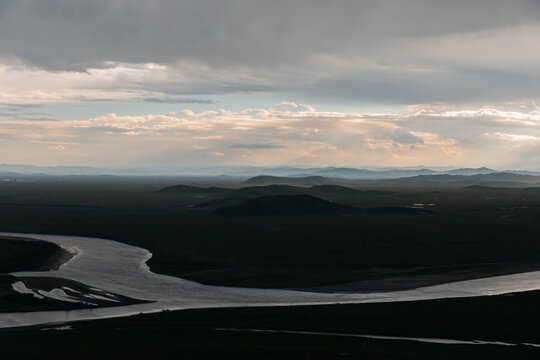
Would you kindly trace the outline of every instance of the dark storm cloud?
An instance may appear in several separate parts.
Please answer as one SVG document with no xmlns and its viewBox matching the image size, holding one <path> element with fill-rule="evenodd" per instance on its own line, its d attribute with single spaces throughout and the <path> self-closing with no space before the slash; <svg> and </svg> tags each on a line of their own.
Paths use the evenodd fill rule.
<svg viewBox="0 0 540 360">
<path fill-rule="evenodd" d="M 105 61 L 166 63 L 181 60 L 197 60 L 216 65 L 238 64 L 261 66 L 304 61 L 309 56 L 324 53 L 343 53 L 360 48 L 367 50 L 391 38 L 433 36 L 517 25 L 538 21 L 539 9 L 537 1 L 474 0 L 470 1 L 432 1 L 398 0 L 381 2 L 353 1 L 328 2 L 324 1 L 216 1 L 186 0 L 182 1 L 102 0 L 87 1 L 61 0 L 23 1 L 0 0 L 0 48 L 3 55 L 14 55 L 34 65 L 59 70 L 100 66 Z"/>
<path fill-rule="evenodd" d="M 379 102 L 389 102 L 405 104 L 417 103 L 456 102 L 460 103 L 475 102 L 494 102 L 507 100 L 510 94 L 514 98 L 525 98 L 540 97 L 540 74 L 520 74 L 505 72 L 475 70 L 447 71 L 417 72 L 363 73 L 359 74 L 353 73 L 349 77 L 329 78 L 321 79 L 316 85 L 305 91 L 308 94 L 322 98 L 334 98 L 349 102 L 354 101 L 369 100 Z"/>
<path fill-rule="evenodd" d="M 149 98 L 144 101 L 190 103 L 181 99 L 167 101 L 167 97 L 262 92 L 285 92 L 289 95 L 304 94 L 346 101 L 364 100 L 413 104 L 435 101 L 456 102 L 540 97 L 538 63 L 540 55 L 535 42 L 540 35 L 540 2 L 536 0 L 479 0 L 435 1 L 411 0 L 330 2 L 318 0 L 273 1 L 232 0 L 228 1 L 186 0 L 181 1 L 103 0 L 86 1 L 66 0 L 0 0 L 0 60 L 18 60 L 29 66 L 55 71 L 96 69 L 114 67 L 119 63 L 154 63 L 167 65 L 172 73 L 179 74 L 178 80 L 139 83 L 136 76 L 121 78 L 123 82 L 111 84 L 111 88 L 144 90 L 163 93 L 164 98 Z"/>
</svg>

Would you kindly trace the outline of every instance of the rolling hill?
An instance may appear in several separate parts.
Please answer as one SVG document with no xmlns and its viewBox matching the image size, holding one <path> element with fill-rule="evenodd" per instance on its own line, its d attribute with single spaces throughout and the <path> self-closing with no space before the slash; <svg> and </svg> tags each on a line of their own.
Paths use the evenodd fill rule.
<svg viewBox="0 0 540 360">
<path fill-rule="evenodd" d="M 221 194 L 225 195 L 230 193 L 233 190 L 231 189 L 216 187 L 209 187 L 205 188 L 185 185 L 179 184 L 181 185 L 175 185 L 166 187 L 159 190 L 158 193 L 172 193 L 200 195 L 217 195 Z"/>
<path fill-rule="evenodd" d="M 349 214 L 359 212 L 359 209 L 335 203 L 315 197 L 302 194 L 297 195 L 284 195 L 266 196 L 252 199 L 238 205 L 226 206 L 220 208 L 214 211 L 214 214 L 221 215 L 252 216 L 257 215 L 303 215 L 326 214 Z"/>
<path fill-rule="evenodd" d="M 294 177 L 281 177 L 264 175 L 260 175 L 249 179 L 243 182 L 243 184 L 250 185 L 267 185 L 276 184 L 297 185 L 304 186 L 317 185 L 332 184 L 336 182 L 332 180 L 321 176 Z"/>
</svg>

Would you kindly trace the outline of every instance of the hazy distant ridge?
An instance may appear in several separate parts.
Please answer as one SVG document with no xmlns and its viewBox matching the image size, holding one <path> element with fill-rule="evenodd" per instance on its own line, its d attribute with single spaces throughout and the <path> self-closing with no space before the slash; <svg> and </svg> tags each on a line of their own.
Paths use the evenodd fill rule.
<svg viewBox="0 0 540 360">
<path fill-rule="evenodd" d="M 281 178 L 306 178 L 313 177 L 313 185 L 326 183 L 320 178 L 360 180 L 395 179 L 409 177 L 432 175 L 484 175 L 502 172 L 487 167 L 473 168 L 446 169 L 438 168 L 433 169 L 427 168 L 372 168 L 368 169 L 362 168 L 335 167 L 315 168 L 281 167 L 272 168 L 244 166 L 189 167 L 177 166 L 164 166 L 148 168 L 100 168 L 88 166 L 41 166 L 10 164 L 0 164 L 0 173 L 7 174 L 40 175 L 53 175 L 57 176 L 72 175 L 85 175 L 89 176 L 102 175 L 130 176 L 227 176 L 249 178 L 260 176 L 271 176 Z M 525 170 L 511 170 L 503 172 L 513 174 L 540 175 L 540 172 Z"/>
</svg>

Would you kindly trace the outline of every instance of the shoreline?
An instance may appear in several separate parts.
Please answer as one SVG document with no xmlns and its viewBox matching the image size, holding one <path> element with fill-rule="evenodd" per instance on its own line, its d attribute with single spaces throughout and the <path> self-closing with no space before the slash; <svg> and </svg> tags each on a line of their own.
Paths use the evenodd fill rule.
<svg viewBox="0 0 540 360">
<path fill-rule="evenodd" d="M 80 282 L 67 279 L 51 277 L 17 277 L 9 275 L 4 275 L 0 285 L 0 314 L 5 313 L 16 313 L 23 312 L 28 313 L 44 311 L 64 311 L 88 309 L 94 309 L 106 307 L 126 306 L 145 303 L 149 302 L 94 288 Z"/>
<path fill-rule="evenodd" d="M 27 263 L 27 269 L 8 272 L 0 274 L 0 313 L 31 312 L 43 311 L 93 309 L 103 307 L 134 305 L 149 302 L 95 288 L 78 281 L 54 277 L 42 277 L 13 275 L 17 273 L 32 272 L 43 272 L 58 271 L 73 258 L 81 253 L 76 247 L 65 247 L 49 241 L 27 236 L 4 236 L 0 236 L 0 241 L 15 242 L 19 245 L 23 242 L 32 243 L 45 243 L 56 248 L 44 261 L 40 259 L 41 263 Z M 16 257 L 24 257 L 24 250 L 16 249 Z"/>
<path fill-rule="evenodd" d="M 383 275 L 391 272 L 391 276 L 345 283 L 308 287 L 266 287 L 260 284 L 251 284 L 247 286 L 232 286 L 225 284 L 208 284 L 185 277 L 169 275 L 165 273 L 155 272 L 150 264 L 152 257 L 145 262 L 151 272 L 160 275 L 172 276 L 179 279 L 193 281 L 203 285 L 222 287 L 277 290 L 287 290 L 326 294 L 340 293 L 347 294 L 362 294 L 395 292 L 412 290 L 463 281 L 483 279 L 499 276 L 512 275 L 540 270 L 540 262 L 497 262 L 443 266 L 407 268 L 386 268 L 370 269 L 372 273 L 378 271 Z M 35 241 L 47 243 L 59 248 L 43 265 L 38 271 L 57 271 L 72 259 L 80 254 L 79 250 L 74 247 L 68 248 L 51 241 L 26 236 L 0 235 L 0 240 L 4 239 L 16 241 Z M 446 270 L 446 272 L 433 272 L 437 269 Z M 132 246 L 128 243 L 119 241 L 119 243 Z M 400 275 L 395 275 L 398 271 Z M 426 273 L 417 275 L 422 272 Z"/>
<path fill-rule="evenodd" d="M 56 271 L 69 262 L 72 258 L 76 257 L 80 253 L 78 249 L 74 248 L 66 248 L 59 245 L 59 248 L 47 261 L 43 266 L 43 269 L 40 271 L 49 271 L 54 270 Z"/>
<path fill-rule="evenodd" d="M 68 262 L 74 257 L 78 255 L 78 250 L 74 248 L 69 249 L 49 241 L 44 240 L 25 236 L 12 236 L 0 235 L 0 241 L 11 241 L 18 242 L 22 241 L 31 242 L 37 242 L 46 243 L 54 246 L 57 248 L 41 265 L 34 264 L 32 265 L 37 266 L 37 271 L 48 271 L 59 270 L 62 266 Z M 4 274 L 8 274 L 12 272 L 8 272 Z M 13 272 L 20 272 L 20 270 L 16 270 L 18 271 Z"/>
<path fill-rule="evenodd" d="M 413 275 L 417 271 L 432 271 L 437 268 L 445 268 L 443 267 L 431 267 L 416 268 L 412 275 L 407 275 L 407 268 L 402 275 L 394 275 L 377 279 L 364 280 L 340 284 L 327 285 L 311 287 L 304 287 L 290 288 L 290 290 L 324 293 L 376 293 L 412 290 L 462 281 L 472 280 L 524 273 L 540 270 L 540 262 L 498 262 L 500 263 L 477 264 L 464 264 L 458 267 L 452 266 L 454 269 L 447 272 L 435 272 L 422 275 Z"/>
<path fill-rule="evenodd" d="M 247 355 L 251 358 L 362 358 L 370 355 L 379 358 L 433 359 L 442 357 L 452 359 L 538 359 L 540 338 L 536 326 L 540 313 L 536 305 L 540 297 L 540 290 L 522 293 L 459 299 L 446 299 L 388 304 L 327 305 L 291 307 L 265 307 L 198 309 L 153 313 L 106 319 L 45 324 L 37 326 L 6 329 L 0 332 L 5 343 L 15 342 L 17 344 L 43 338 L 43 330 L 48 330 L 45 343 L 48 353 L 72 354 L 74 350 L 102 351 L 122 342 L 118 356 L 122 358 L 141 358 L 141 352 L 147 357 L 165 357 L 171 353 L 192 358 L 216 358 L 225 354 Z M 140 347 L 134 349 L 130 345 L 134 340 Z M 90 344 L 87 340 L 90 335 L 93 340 Z"/>
<path fill-rule="evenodd" d="M 54 310 L 69 310 L 92 309 L 105 307 L 126 306 L 145 303 L 149 302 L 98 289 L 77 281 L 67 279 L 51 277 L 15 277 L 11 287 L 15 293 L 14 296 L 26 296 L 25 303 L 28 307 L 25 312 L 47 311 Z M 20 310 L 15 302 L 13 310 L 0 312 L 20 312 Z M 29 299 L 30 296 L 36 300 L 33 305 Z"/>
<path fill-rule="evenodd" d="M 44 240 L 50 240 L 61 246 L 80 248 L 83 258 L 51 275 L 58 278 L 63 277 L 64 273 L 67 277 L 98 289 L 106 289 L 112 293 L 121 294 L 136 299 L 147 299 L 156 300 L 157 304 L 146 304 L 124 307 L 118 309 L 96 308 L 91 313 L 83 311 L 71 311 L 67 314 L 58 312 L 42 312 L 39 317 L 21 312 L 16 318 L 5 316 L 4 323 L 10 327 L 14 324 L 33 324 L 113 317 L 121 317 L 128 314 L 183 309 L 221 308 L 227 307 L 238 308 L 283 306 L 291 308 L 295 311 L 303 306 L 371 303 L 376 304 L 406 302 L 413 304 L 423 300 L 466 298 L 477 298 L 484 295 L 493 295 L 540 289 L 539 272 L 530 272 L 505 276 L 495 279 L 490 278 L 467 281 L 403 292 L 372 294 L 368 293 L 348 294 L 331 294 L 248 288 L 218 287 L 206 286 L 181 279 L 153 273 L 144 263 L 149 259 L 150 253 L 144 249 L 105 239 L 33 234 L 21 234 Z M 48 273 L 18 273 L 16 276 L 48 278 Z M 67 287 L 60 287 L 60 291 L 67 291 Z M 29 295 L 25 288 L 19 287 Z M 40 283 L 46 280 L 35 280 Z M 508 267 L 500 271 L 508 271 Z M 10 233 L 13 237 L 18 234 Z"/>
<path fill-rule="evenodd" d="M 353 334 L 360 336 L 367 334 L 373 336 L 451 339 L 458 341 L 505 342 L 515 345 L 523 343 L 540 344 L 540 336 L 537 330 L 536 320 L 540 315 L 540 311 L 535 306 L 540 299 L 540 290 L 498 295 L 488 295 L 469 298 L 455 298 L 383 303 L 346 304 L 266 307 L 262 306 L 195 309 L 189 309 L 142 314 L 108 319 L 84 320 L 69 323 L 76 330 L 103 329 L 111 327 L 127 329 L 131 328 L 153 330 L 161 327 L 172 328 L 227 330 L 232 332 L 257 330 L 268 331 L 310 332 L 337 335 Z"/>
</svg>

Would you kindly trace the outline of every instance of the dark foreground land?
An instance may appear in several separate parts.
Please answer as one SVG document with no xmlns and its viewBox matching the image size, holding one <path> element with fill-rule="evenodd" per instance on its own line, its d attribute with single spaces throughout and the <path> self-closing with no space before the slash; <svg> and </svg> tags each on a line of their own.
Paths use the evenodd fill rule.
<svg viewBox="0 0 540 360">
<path fill-rule="evenodd" d="M 77 358 L 121 358 L 131 359 L 154 358 L 214 358 L 237 359 L 257 358 L 332 359 L 336 358 L 355 359 L 538 359 L 540 349 L 523 343 L 540 343 L 540 335 L 538 331 L 540 291 L 508 295 L 474 298 L 378 304 L 253 308 L 238 308 L 191 310 L 135 316 L 124 318 L 72 323 L 70 331 L 42 330 L 38 328 L 12 331 L 0 333 L 0 354 L 12 358 L 40 358 L 41 354 L 56 358 L 68 358 L 76 354 Z M 357 335 L 369 335 L 495 341 L 517 344 L 515 345 L 477 344 L 439 344 L 407 340 L 371 338 Z M 60 325 L 51 325 L 44 328 L 50 329 Z"/>
<path fill-rule="evenodd" d="M 219 332 L 210 330 L 176 329 L 166 329 L 162 328 L 145 331 L 140 329 L 122 330 L 109 328 L 101 331 L 82 331 L 34 332 L 2 334 L 0 338 L 0 355 L 10 359 L 159 359 L 347 359 L 496 359 L 538 359 L 539 353 L 536 349 L 524 346 L 472 345 L 447 345 L 395 340 L 363 339 L 334 336 L 323 336 L 296 334 L 276 334 L 227 332 Z"/>
<path fill-rule="evenodd" d="M 42 241 L 38 241 L 29 239 L 15 240 L 10 237 L 0 237 L 0 312 L 30 311 L 43 310 L 64 309 L 75 308 L 71 305 L 48 299 L 38 300 L 33 295 L 21 294 L 13 290 L 12 284 L 19 280 L 13 276 L 7 275 L 1 275 L 6 273 L 22 271 L 43 271 L 55 269 L 61 264 L 62 260 L 67 259 L 66 251 L 54 244 Z"/>
<path fill-rule="evenodd" d="M 10 237 L 0 236 L 0 273 L 23 271 L 30 271 L 49 270 L 54 268 L 59 265 L 58 263 L 64 255 L 64 250 L 54 244 L 43 241 L 39 241 L 30 239 L 25 239 L 24 241 L 11 239 Z"/>
<path fill-rule="evenodd" d="M 277 186 L 250 188 L 235 179 L 194 179 L 89 177 L 45 178 L 0 183 L 0 231 L 74 235 L 108 238 L 143 247 L 154 252 L 149 264 L 154 271 L 215 285 L 307 289 L 317 291 L 392 291 L 452 281 L 540 269 L 540 191 L 530 178 L 527 183 L 505 182 L 478 183 L 467 177 L 438 179 L 377 182 L 348 182 L 346 188 L 325 183 L 322 187 Z M 72 324 L 73 331 L 24 330 L 0 333 L 0 358 L 182 358 L 276 358 L 473 359 L 539 359 L 538 347 L 526 346 L 432 344 L 412 341 L 276 332 L 270 333 L 250 332 L 254 329 L 363 334 L 496 341 L 515 343 L 539 343 L 538 292 L 503 296 L 402 303 L 297 307 L 193 310 Z M 188 185 L 174 191 L 158 192 L 165 187 L 178 184 Z"/>
<path fill-rule="evenodd" d="M 320 291 L 390 291 L 465 279 L 540 269 L 540 242 L 538 238 L 540 213 L 540 192 L 529 184 L 495 183 L 487 187 L 464 182 L 457 184 L 432 182 L 417 184 L 411 180 L 390 182 L 361 182 L 347 186 L 295 187 L 248 187 L 233 179 L 193 179 L 86 177 L 43 178 L 0 183 L 0 231 L 77 235 L 113 239 L 149 249 L 154 254 L 149 263 L 153 271 L 215 285 L 310 289 Z M 297 204 L 295 213 L 284 211 L 292 207 L 267 197 L 298 194 L 299 189 L 326 202 L 314 204 L 326 212 L 313 212 L 313 203 Z M 267 213 L 238 212 L 238 204 L 251 204 L 265 195 L 267 200 L 258 202 L 256 209 Z M 179 183 L 189 184 L 182 192 L 157 192 L 162 188 Z M 241 191 L 231 194 L 230 189 L 242 187 Z M 200 189 L 214 186 L 214 190 Z"/>
<path fill-rule="evenodd" d="M 83 309 L 102 306 L 118 306 L 141 303 L 141 301 L 116 294 L 110 294 L 108 298 L 103 296 L 105 294 L 101 290 L 91 288 L 84 284 L 72 280 L 50 277 L 25 277 L 8 275 L 6 273 L 26 271 L 47 271 L 57 269 L 74 255 L 54 244 L 43 241 L 39 241 L 24 237 L 16 239 L 6 236 L 0 236 L 0 313 Z M 47 293 L 59 288 L 77 302 L 62 301 Z M 33 294 L 17 292 L 14 288 L 14 284 L 22 284 L 29 291 L 33 290 Z M 92 298 L 91 303 L 86 295 L 96 295 L 100 298 Z"/>
</svg>

